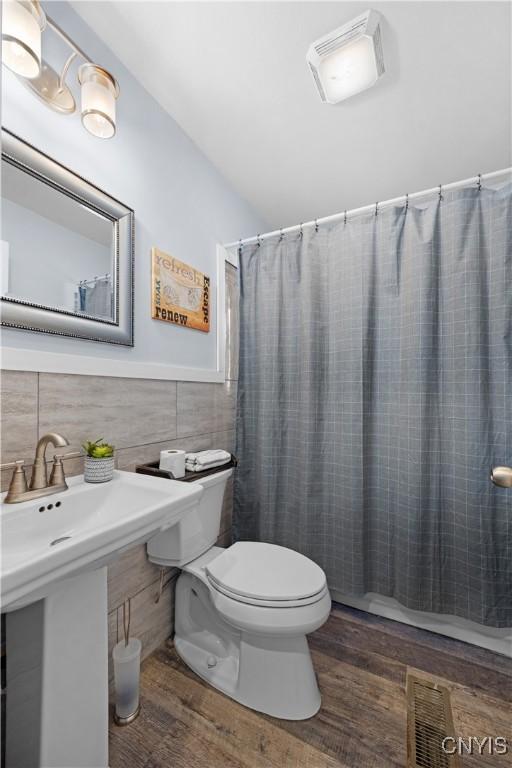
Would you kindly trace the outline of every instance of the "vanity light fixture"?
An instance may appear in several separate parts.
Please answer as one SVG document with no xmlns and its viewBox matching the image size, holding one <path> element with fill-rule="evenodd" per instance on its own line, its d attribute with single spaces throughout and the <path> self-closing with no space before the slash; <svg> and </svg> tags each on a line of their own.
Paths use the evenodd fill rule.
<svg viewBox="0 0 512 768">
<path fill-rule="evenodd" d="M 115 134 L 116 102 L 119 92 L 118 84 L 108 71 L 92 63 L 86 63 L 81 66 L 78 75 L 81 86 L 81 106 L 82 122 L 85 128 L 92 134 L 100 138 L 110 138 Z"/>
<path fill-rule="evenodd" d="M 368 10 L 350 22 L 323 36 L 310 45 L 306 58 L 323 102 L 335 104 L 374 85 L 385 71 L 383 58 L 380 27 L 380 14 L 373 10 Z"/>
<path fill-rule="evenodd" d="M 45 17 L 38 3 L 13 0 L 4 0 L 2 16 L 2 63 L 17 75 L 26 78 L 34 78 L 39 75 L 41 67 L 41 35 L 46 23 Z"/>
<path fill-rule="evenodd" d="M 28 88 L 49 107 L 62 114 L 73 114 L 77 107 L 72 91 L 65 82 L 70 66 L 77 57 L 86 62 L 80 67 L 78 77 L 81 88 L 81 103 L 82 123 L 88 132 L 99 138 L 112 138 L 116 131 L 116 103 L 119 93 L 118 83 L 108 71 L 94 63 L 74 42 L 43 10 L 38 0 L 2 0 L 2 61 L 20 80 Z M 41 58 L 41 34 L 46 28 L 50 28 L 69 46 L 70 52 L 59 74 Z"/>
</svg>

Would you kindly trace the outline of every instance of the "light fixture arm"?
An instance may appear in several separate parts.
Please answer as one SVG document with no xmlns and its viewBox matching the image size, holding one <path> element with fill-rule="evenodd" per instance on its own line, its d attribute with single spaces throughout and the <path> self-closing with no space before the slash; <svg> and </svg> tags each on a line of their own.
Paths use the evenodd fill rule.
<svg viewBox="0 0 512 768">
<path fill-rule="evenodd" d="M 32 0 L 32 4 L 39 17 L 39 22 L 42 33 L 46 27 L 47 21 L 46 13 L 44 11 L 41 5 L 40 0 Z"/>
<path fill-rule="evenodd" d="M 61 28 L 51 17 L 46 14 L 46 21 L 48 26 L 53 29 L 56 34 L 62 38 L 66 43 L 74 52 L 78 56 L 83 59 L 87 63 L 92 63 L 92 60 L 85 54 L 83 50 L 78 47 L 75 43 Z"/>
<path fill-rule="evenodd" d="M 57 23 L 47 14 L 42 9 L 38 2 L 40 12 L 43 16 L 45 21 L 45 25 L 51 28 L 68 46 L 72 51 L 64 65 L 59 80 L 59 91 L 63 90 L 67 74 L 71 65 L 76 58 L 79 57 L 83 59 L 85 63 L 91 63 L 91 60 L 85 53 Z"/>
<path fill-rule="evenodd" d="M 59 91 L 63 90 L 64 85 L 67 74 L 72 63 L 78 54 L 74 50 L 68 58 L 65 63 L 62 70 L 59 80 Z"/>
</svg>

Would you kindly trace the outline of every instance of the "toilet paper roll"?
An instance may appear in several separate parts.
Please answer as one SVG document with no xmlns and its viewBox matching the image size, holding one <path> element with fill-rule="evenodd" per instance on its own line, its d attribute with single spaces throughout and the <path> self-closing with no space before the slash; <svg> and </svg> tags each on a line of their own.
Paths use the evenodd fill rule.
<svg viewBox="0 0 512 768">
<path fill-rule="evenodd" d="M 164 450 L 160 452 L 160 460 L 159 467 L 160 469 L 172 472 L 175 478 L 182 478 L 185 474 L 185 451 L 181 450 Z"/>
</svg>

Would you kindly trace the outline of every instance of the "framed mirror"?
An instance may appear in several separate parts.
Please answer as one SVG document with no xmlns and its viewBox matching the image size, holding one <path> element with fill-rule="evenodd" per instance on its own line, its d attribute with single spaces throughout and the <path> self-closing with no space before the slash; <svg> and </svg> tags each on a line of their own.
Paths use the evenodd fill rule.
<svg viewBox="0 0 512 768">
<path fill-rule="evenodd" d="M 0 283 L 2 326 L 80 338 L 102 342 L 133 346 L 134 211 L 5 129 L 2 129 L 2 153 Z"/>
</svg>

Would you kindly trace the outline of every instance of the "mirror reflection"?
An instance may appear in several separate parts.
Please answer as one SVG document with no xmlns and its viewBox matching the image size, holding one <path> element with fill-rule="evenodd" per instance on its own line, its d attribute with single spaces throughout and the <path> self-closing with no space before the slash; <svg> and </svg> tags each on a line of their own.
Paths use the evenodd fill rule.
<svg viewBox="0 0 512 768">
<path fill-rule="evenodd" d="M 115 228 L 111 220 L 59 190 L 11 164 L 5 158 L 2 163 L 2 187 L 0 292 L 2 296 L 82 316 L 88 316 L 107 321 L 115 321 Z"/>
</svg>

